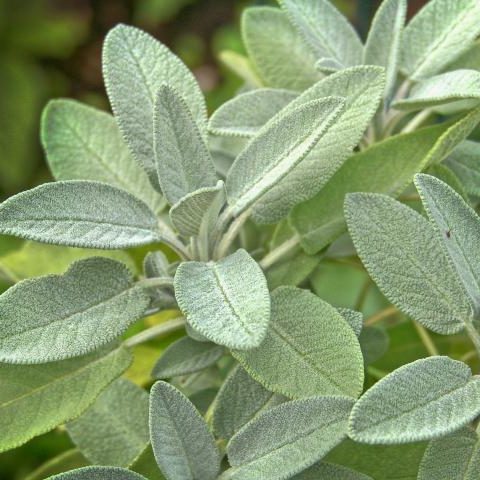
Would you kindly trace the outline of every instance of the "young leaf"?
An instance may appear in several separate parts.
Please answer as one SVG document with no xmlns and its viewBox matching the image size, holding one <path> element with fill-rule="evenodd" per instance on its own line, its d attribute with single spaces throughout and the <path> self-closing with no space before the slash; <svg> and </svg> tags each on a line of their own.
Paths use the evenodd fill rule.
<svg viewBox="0 0 480 480">
<path fill-rule="evenodd" d="M 111 351 L 102 351 L 86 356 L 53 363 L 28 366 L 9 365 L 4 364 L 0 370 L 0 425 L 2 433 L 0 440 L 0 451 L 4 451 L 21 445 L 34 437 L 50 431 L 55 427 L 78 416 L 90 406 L 103 389 L 130 366 L 132 358 L 127 350 L 121 348 Z"/>
<path fill-rule="evenodd" d="M 127 248 L 155 242 L 161 240 L 161 234 L 158 229 L 155 214 L 142 202 L 123 190 L 98 182 L 72 180 L 44 184 L 11 197 L 0 205 L 0 233 L 42 242 L 77 247 L 109 249 Z"/>
<path fill-rule="evenodd" d="M 344 67 L 347 67 L 360 64 L 362 60 L 363 46 L 357 34 L 352 26 L 342 14 L 327 0 L 318 0 L 314 2 L 307 0 L 278 0 L 289 18 L 313 49 L 317 58 L 330 58 L 337 62 Z"/>
<path fill-rule="evenodd" d="M 95 257 L 76 262 L 62 275 L 51 275 L 23 281 L 12 287 L 0 296 L 0 328 L 2 332 L 0 340 L 0 362 L 27 364 L 55 361 L 86 354 L 115 339 L 123 333 L 133 322 L 141 317 L 150 303 L 150 299 L 140 288 L 133 285 L 132 275 L 123 264 L 106 258 Z"/>
<path fill-rule="evenodd" d="M 413 80 L 417 80 L 431 76 L 441 71 L 456 58 L 469 48 L 473 41 L 480 34 L 480 5 L 477 0 L 458 0 L 454 2 L 450 0 L 430 0 L 405 28 L 402 40 L 401 62 L 402 70 Z"/>
<path fill-rule="evenodd" d="M 217 109 L 209 120 L 209 130 L 215 135 L 225 135 L 247 137 L 254 136 L 258 130 L 283 108 L 298 96 L 296 92 L 280 89 L 264 88 L 243 93 L 226 102 Z"/>
<path fill-rule="evenodd" d="M 168 85 L 162 85 L 157 94 L 154 109 L 154 144 L 155 160 L 160 186 L 168 202 L 172 205 L 176 203 L 188 194 L 202 188 L 215 186 L 217 180 L 214 165 L 205 141 L 186 102 L 174 88 Z"/>
<path fill-rule="evenodd" d="M 284 13 L 278 9 L 269 7 L 252 7 L 246 9 L 243 14 L 241 27 L 243 40 L 250 59 L 255 69 L 268 86 L 275 88 L 279 88 L 302 91 L 317 82 L 322 76 L 314 67 L 316 57 L 304 40 L 293 27 Z"/>
<path fill-rule="evenodd" d="M 266 280 L 260 267 L 245 250 L 239 250 L 233 254 L 217 262 L 186 262 L 179 265 L 175 277 L 175 294 L 180 308 L 193 328 L 213 342 L 230 348 L 249 349 L 257 346 L 264 340 L 270 316 L 270 299 Z"/>
<path fill-rule="evenodd" d="M 158 186 L 158 179 L 155 164 L 153 123 L 155 96 L 162 85 L 166 84 L 175 88 L 185 98 L 201 132 L 206 133 L 206 108 L 204 98 L 199 86 L 191 72 L 170 50 L 145 32 L 126 25 L 118 25 L 109 32 L 105 40 L 103 52 L 103 70 L 106 88 L 116 119 L 130 149 L 134 156 L 145 168 L 153 185 Z"/>
<path fill-rule="evenodd" d="M 384 67 L 386 72 L 386 81 L 384 97 L 388 106 L 397 78 L 401 39 L 406 17 L 407 9 L 407 5 L 406 0 L 384 0 L 378 9 L 372 22 L 365 47 L 363 59 L 365 64 L 370 65 L 378 65 Z"/>
<path fill-rule="evenodd" d="M 479 197 L 480 195 L 480 164 L 477 159 L 480 155 L 480 143 L 468 140 L 465 140 L 457 146 L 445 161 L 444 164 L 450 168 L 460 180 L 462 185 L 467 193 Z"/>
<path fill-rule="evenodd" d="M 43 113 L 42 120 L 42 142 L 45 149 L 49 166 L 56 180 L 88 180 L 104 182 L 127 191 L 145 202 L 156 213 L 163 208 L 165 201 L 153 188 L 144 170 L 131 155 L 112 116 L 104 112 L 72 100 L 59 99 L 50 101 Z"/>
<path fill-rule="evenodd" d="M 99 466 L 90 466 L 68 472 L 59 474 L 48 478 L 47 480 L 148 480 L 136 473 L 126 469 L 117 467 Z"/>
<path fill-rule="evenodd" d="M 315 465 L 293 477 L 292 480 L 373 480 L 371 477 L 342 466 L 322 461 L 320 464 Z"/>
<path fill-rule="evenodd" d="M 324 98 L 303 104 L 284 115 L 282 112 L 276 116 L 263 127 L 236 159 L 229 171 L 226 184 L 228 201 L 232 212 L 237 215 L 259 202 L 263 207 L 263 219 L 272 222 L 280 219 L 287 214 L 289 209 L 304 194 L 305 184 L 300 190 L 294 182 L 287 181 L 289 172 L 300 170 L 301 164 L 322 136 L 326 134 L 340 114 L 344 106 L 342 99 L 335 97 Z M 272 198 L 272 191 L 277 194 Z M 282 142 L 277 141 L 282 137 Z"/>
<path fill-rule="evenodd" d="M 476 433 L 467 427 L 459 431 L 443 438 L 431 441 L 421 462 L 418 476 L 418 480 L 437 480 L 441 478 L 447 478 L 450 480 L 476 480 L 480 471 L 480 441 Z"/>
<path fill-rule="evenodd" d="M 212 435 L 203 419 L 189 400 L 170 384 L 163 382 L 156 382 L 152 388 L 150 398 L 150 432 L 152 445 L 155 457 L 159 466 L 167 480 L 212 480 L 216 479 L 220 469 L 220 455 Z"/>
<path fill-rule="evenodd" d="M 209 342 L 198 342 L 188 337 L 184 337 L 169 345 L 153 368 L 152 377 L 156 379 L 161 379 L 190 374 L 204 369 L 214 364 L 221 358 L 224 353 L 224 348 Z"/>
<path fill-rule="evenodd" d="M 357 250 L 367 270 L 385 296 L 396 306 L 426 327 L 438 333 L 449 334 L 460 331 L 464 326 L 463 321 L 471 315 L 469 303 L 455 272 L 448 261 L 430 223 L 418 213 L 402 204 L 386 196 L 378 194 L 354 193 L 347 195 L 345 203 L 345 214 L 350 234 Z"/>
<path fill-rule="evenodd" d="M 271 480 L 281 480 L 289 478 L 317 462 L 346 436 L 348 416 L 353 405 L 353 399 L 345 397 L 323 396 L 291 401 L 265 411 L 239 431 L 230 441 L 227 447 L 228 460 L 232 466 L 221 478 L 236 480 L 250 480 L 254 478 L 267 478 Z"/>
<path fill-rule="evenodd" d="M 445 357 L 437 356 L 419 360 L 403 366 L 380 380 L 359 399 L 352 410 L 349 423 L 349 435 L 354 441 L 373 444 L 397 444 L 437 438 L 450 433 L 464 426 L 480 413 L 480 403 L 474 399 L 480 398 L 480 378 L 472 376 L 470 368 L 464 363 Z"/>
<path fill-rule="evenodd" d="M 252 376 L 269 390 L 294 398 L 300 398 L 315 395 L 348 395 L 354 397 L 359 395 L 363 385 L 363 361 L 358 340 L 353 330 L 337 310 L 310 292 L 293 287 L 279 287 L 272 294 L 272 314 L 266 338 L 258 348 L 246 351 L 233 350 L 233 355 Z"/>
<path fill-rule="evenodd" d="M 74 443 L 86 457 L 94 464 L 127 467 L 144 451 L 149 442 L 148 413 L 148 395 L 146 391 L 125 379 L 119 379 L 110 385 L 82 415 L 74 421 L 67 424 L 67 432 Z"/>
<path fill-rule="evenodd" d="M 147 278 L 162 277 L 166 277 L 170 276 L 169 262 L 166 256 L 162 251 L 159 250 L 154 252 L 149 252 L 145 257 L 143 263 L 143 267 L 144 273 Z"/>
</svg>

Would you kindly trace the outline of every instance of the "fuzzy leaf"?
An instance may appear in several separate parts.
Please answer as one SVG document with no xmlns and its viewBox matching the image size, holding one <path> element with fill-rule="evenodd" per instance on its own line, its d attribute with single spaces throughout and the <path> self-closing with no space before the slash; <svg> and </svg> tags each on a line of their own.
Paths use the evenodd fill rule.
<svg viewBox="0 0 480 480">
<path fill-rule="evenodd" d="M 352 410 L 349 423 L 349 435 L 354 441 L 373 444 L 397 444 L 437 438 L 453 432 L 467 424 L 480 413 L 480 377 L 473 377 L 470 368 L 464 363 L 445 357 L 437 356 L 419 360 L 401 367 L 380 380 L 359 399 Z"/>
<path fill-rule="evenodd" d="M 148 395 L 146 391 L 125 379 L 120 379 L 110 385 L 82 415 L 74 421 L 67 424 L 67 432 L 74 443 L 86 457 L 94 464 L 127 467 L 144 451 L 149 442 L 148 413 Z"/>
<path fill-rule="evenodd" d="M 159 250 L 154 252 L 149 252 L 145 257 L 143 263 L 143 267 L 144 273 L 147 278 L 162 277 L 166 277 L 170 276 L 170 272 L 168 259 L 162 251 Z"/>
<path fill-rule="evenodd" d="M 90 406 L 103 389 L 123 372 L 130 364 L 132 359 L 129 352 L 121 348 L 110 352 L 103 350 L 87 356 L 46 364 L 23 366 L 3 364 L 0 370 L 0 425 L 2 433 L 0 440 L 0 452 L 20 446 L 34 437 L 47 432 L 57 426 L 78 416 Z"/>
<path fill-rule="evenodd" d="M 126 248 L 160 241 L 160 234 L 157 228 L 157 220 L 153 212 L 141 201 L 124 191 L 100 182 L 80 181 L 74 180 L 44 184 L 11 197 L 0 205 L 0 233 L 42 242 L 77 247 L 112 249 Z"/>
<path fill-rule="evenodd" d="M 346 321 L 352 329 L 357 337 L 359 337 L 362 331 L 363 327 L 363 313 L 351 309 L 345 308 L 337 308 L 337 310 L 342 316 Z"/>
<path fill-rule="evenodd" d="M 0 361 L 4 362 L 25 364 L 40 363 L 60 360 L 86 354 L 117 338 L 136 320 L 142 317 L 150 302 L 149 297 L 140 288 L 133 285 L 132 275 L 123 264 L 106 258 L 94 257 L 76 262 L 62 275 L 50 275 L 20 282 L 0 296 Z"/>
<path fill-rule="evenodd" d="M 279 287 L 272 294 L 272 313 L 267 335 L 260 347 L 247 351 L 233 350 L 233 355 L 252 376 L 269 390 L 294 398 L 300 398 L 315 395 L 347 395 L 355 397 L 360 394 L 363 384 L 363 361 L 357 337 L 350 326 L 337 310 L 310 292 L 293 287 Z"/>
<path fill-rule="evenodd" d="M 212 435 L 203 419 L 190 401 L 182 393 L 166 382 L 156 382 L 152 388 L 150 399 L 150 432 L 152 445 L 155 457 L 159 466 L 167 480 L 212 480 L 216 479 L 220 469 L 220 455 Z"/>
<path fill-rule="evenodd" d="M 467 193 L 471 195 L 480 196 L 480 163 L 478 159 L 480 155 L 480 143 L 468 140 L 466 140 L 457 146 L 445 161 L 445 165 L 449 167 L 455 174 L 458 177 Z"/>
<path fill-rule="evenodd" d="M 342 466 L 326 462 L 322 462 L 316 465 L 315 465 L 293 477 L 292 480 L 373 480 L 371 477 Z"/>
<path fill-rule="evenodd" d="M 210 340 L 218 344 L 233 348 L 246 349 L 258 346 L 265 336 L 270 316 L 270 299 L 266 280 L 260 267 L 245 250 L 239 250 L 233 254 L 216 262 L 185 262 L 178 267 L 175 277 L 175 294 L 180 308 L 193 328 Z"/>
<path fill-rule="evenodd" d="M 318 461 L 346 436 L 348 416 L 354 402 L 351 398 L 323 396 L 291 401 L 265 411 L 239 431 L 230 441 L 227 447 L 228 460 L 232 466 L 221 478 L 236 480 L 250 480 L 254 478 L 267 478 L 271 480 L 283 480 L 291 477 Z"/>
<path fill-rule="evenodd" d="M 350 234 L 357 250 L 367 270 L 385 296 L 396 306 L 426 327 L 438 333 L 448 334 L 460 331 L 463 327 L 463 323 L 470 313 L 470 306 L 455 272 L 449 263 L 433 228 L 425 218 L 410 208 L 388 197 L 378 194 L 354 193 L 347 195 L 345 203 L 345 214 Z"/>
<path fill-rule="evenodd" d="M 96 467 L 90 466 L 68 472 L 59 474 L 48 478 L 47 480 L 148 480 L 136 473 L 126 469 L 117 467 L 100 466 Z"/>
<path fill-rule="evenodd" d="M 145 32 L 130 26 L 118 25 L 109 32 L 105 40 L 103 52 L 103 70 L 106 88 L 115 117 L 133 155 L 144 167 L 154 185 L 158 187 L 158 179 L 155 165 L 153 124 L 154 108 L 157 92 L 164 83 L 173 87 L 185 98 L 200 129 L 206 134 L 206 108 L 204 98 L 199 86 L 191 72 L 170 50 Z"/>
<path fill-rule="evenodd" d="M 409 23 L 404 31 L 402 42 L 401 61 L 402 70 L 413 80 L 417 80 L 435 75 L 469 48 L 474 40 L 480 34 L 480 5 L 477 0 L 431 0 L 421 10 Z"/>
</svg>

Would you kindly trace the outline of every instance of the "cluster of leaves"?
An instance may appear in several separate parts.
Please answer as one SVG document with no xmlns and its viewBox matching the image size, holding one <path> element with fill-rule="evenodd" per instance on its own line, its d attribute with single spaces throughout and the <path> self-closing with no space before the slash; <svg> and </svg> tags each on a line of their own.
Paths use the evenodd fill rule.
<svg viewBox="0 0 480 480">
<path fill-rule="evenodd" d="M 251 7 L 243 16 L 243 33 L 250 59 L 235 58 L 235 69 L 245 76 L 245 89 L 208 118 L 203 96 L 191 72 L 165 47 L 140 30 L 121 25 L 109 32 L 103 50 L 104 79 L 115 117 L 68 100 L 55 100 L 46 107 L 41 135 L 55 181 L 14 196 L 0 206 L 0 232 L 35 241 L 83 249 L 122 249 L 150 245 L 139 279 L 116 256 L 82 256 L 63 273 L 22 280 L 0 297 L 0 402 L 1 450 L 12 448 L 63 423 L 78 449 L 46 466 L 35 478 L 41 478 L 76 463 L 95 464 L 53 477 L 58 480 L 179 480 L 388 479 L 395 475 L 411 479 L 476 479 L 480 471 L 480 442 L 476 425 L 480 412 L 480 380 L 465 362 L 439 354 L 428 330 L 444 336 L 466 331 L 464 341 L 480 356 L 480 313 L 479 219 L 474 209 L 479 197 L 479 144 L 467 139 L 480 120 L 478 70 L 463 68 L 479 56 L 480 6 L 477 0 L 433 0 L 405 27 L 405 0 L 386 0 L 378 10 L 365 45 L 342 16 L 325 0 L 280 0 L 281 8 Z M 364 322 L 362 312 L 329 303 L 308 289 L 311 275 L 330 261 L 355 261 L 357 254 L 384 298 L 412 321 L 431 355 L 405 364 L 390 373 L 368 367 L 386 351 L 386 332 L 371 325 L 385 316 L 385 310 Z M 186 334 L 168 346 L 151 370 L 151 395 L 123 375 L 141 344 L 185 328 Z M 165 311 L 173 316 L 123 340 L 126 330 L 141 318 Z M 441 113 L 442 121 L 422 129 L 418 126 Z"/>
</svg>

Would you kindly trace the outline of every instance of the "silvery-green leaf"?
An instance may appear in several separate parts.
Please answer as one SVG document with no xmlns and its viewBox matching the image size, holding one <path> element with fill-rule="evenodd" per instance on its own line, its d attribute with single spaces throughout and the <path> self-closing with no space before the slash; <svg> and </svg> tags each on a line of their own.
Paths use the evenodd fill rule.
<svg viewBox="0 0 480 480">
<path fill-rule="evenodd" d="M 298 93 L 282 89 L 263 88 L 250 91 L 239 95 L 221 105 L 214 113 L 210 119 L 209 126 L 209 130 L 215 135 L 226 135 L 248 137 L 255 135 L 258 130 L 291 101 L 297 97 Z"/>
<path fill-rule="evenodd" d="M 135 321 L 141 318 L 150 303 L 150 299 L 142 289 L 134 286 L 132 275 L 122 263 L 102 257 L 94 257 L 76 262 L 62 275 L 49 275 L 19 282 L 0 296 L 0 362 L 27 364 L 55 361 L 86 354 L 116 339 Z"/>
<path fill-rule="evenodd" d="M 403 366 L 383 378 L 367 391 L 357 402 L 352 410 L 349 422 L 349 435 L 354 441 L 373 444 L 398 444 L 438 438 L 450 433 L 464 426 L 480 414 L 480 377 L 473 377 L 470 368 L 465 364 L 447 357 L 435 356 L 413 362 Z"/>
<path fill-rule="evenodd" d="M 386 73 L 385 98 L 388 104 L 393 92 L 397 78 L 401 39 L 406 17 L 407 9 L 407 5 L 406 0 L 384 0 L 381 4 L 376 13 L 369 31 L 365 46 L 363 59 L 365 64 L 384 66 Z"/>
<path fill-rule="evenodd" d="M 217 181 L 214 165 L 204 138 L 185 100 L 174 87 L 165 84 L 160 87 L 156 96 L 153 121 L 155 162 L 160 186 L 168 202 L 172 205 L 176 203 L 186 195 L 201 188 L 214 186 Z"/>
<path fill-rule="evenodd" d="M 68 434 L 74 443 L 92 464 L 127 467 L 144 451 L 149 442 L 148 413 L 148 395 L 146 391 L 125 379 L 119 379 L 108 387 L 82 415 L 67 425 Z"/>
<path fill-rule="evenodd" d="M 161 379 L 190 374 L 204 369 L 214 364 L 221 358 L 224 353 L 224 348 L 209 342 L 198 342 L 189 337 L 184 337 L 167 346 L 169 347 L 164 351 L 152 370 L 152 377 L 156 379 Z"/>
<path fill-rule="evenodd" d="M 418 82 L 411 90 L 407 98 L 399 100 L 392 105 L 395 109 L 411 111 L 419 110 L 460 100 L 469 99 L 475 99 L 480 101 L 480 72 L 473 70 L 457 70 L 441 74 Z"/>
<path fill-rule="evenodd" d="M 432 226 L 425 218 L 412 209 L 386 196 L 378 194 L 353 193 L 347 195 L 345 203 L 345 215 L 349 231 L 359 255 L 369 273 L 385 296 L 396 306 L 426 327 L 438 333 L 449 334 L 460 331 L 464 325 L 464 320 L 470 316 L 469 302 L 461 284 L 447 258 Z"/>
<path fill-rule="evenodd" d="M 313 2 L 309 0 L 279 0 L 280 4 L 291 21 L 313 49 L 317 58 L 331 58 L 345 67 L 361 64 L 363 52 L 363 46 L 354 28 L 340 12 L 327 0 L 317 0 Z"/>
<path fill-rule="evenodd" d="M 315 68 L 322 73 L 326 75 L 328 75 L 332 73 L 334 73 L 344 68 L 344 66 L 334 59 L 332 58 L 322 58 L 315 63 Z"/>
<path fill-rule="evenodd" d="M 457 176 L 445 163 L 433 165 L 426 170 L 425 173 L 434 177 L 440 180 L 447 185 L 457 192 L 468 204 L 469 202 L 469 198 L 460 180 Z"/>
<path fill-rule="evenodd" d="M 480 40 L 477 40 L 461 55 L 454 60 L 453 62 L 448 64 L 447 70 L 470 69 L 476 70 L 480 70 Z"/>
<path fill-rule="evenodd" d="M 338 116 L 327 131 L 322 135 L 302 162 L 284 178 L 278 188 L 273 187 L 255 207 L 252 218 L 261 223 L 276 221 L 288 213 L 288 207 L 307 200 L 317 194 L 350 155 L 356 147 L 377 109 L 384 89 L 384 79 L 383 68 L 375 66 L 361 66 L 343 70 L 322 80 L 290 103 L 280 114 L 285 117 L 301 105 L 318 98 L 338 95 L 345 97 L 346 107 Z M 292 200 L 287 203 L 285 199 L 284 190 L 286 186 L 290 187 Z M 274 215 L 270 212 L 274 208 Z M 285 138 L 282 134 L 279 138 Z"/>
<path fill-rule="evenodd" d="M 143 263 L 143 267 L 144 273 L 147 278 L 160 277 L 168 277 L 170 273 L 169 268 L 169 263 L 167 258 L 165 254 L 161 251 L 156 251 L 154 252 L 149 252 L 145 257 Z"/>
<path fill-rule="evenodd" d="M 311 467 L 292 478 L 292 480 L 373 480 L 371 477 L 342 466 L 327 462 L 322 462 Z"/>
<path fill-rule="evenodd" d="M 125 191 L 100 182 L 73 180 L 44 184 L 11 197 L 0 205 L 0 233 L 42 242 L 77 247 L 112 249 L 125 248 L 161 241 L 161 234 L 158 229 L 156 216 L 144 203 Z"/>
<path fill-rule="evenodd" d="M 158 179 L 155 165 L 153 124 L 154 106 L 158 90 L 164 83 L 174 87 L 185 98 L 200 129 L 206 134 L 206 107 L 202 92 L 193 75 L 179 59 L 166 47 L 145 32 L 130 26 L 118 25 L 109 32 L 105 40 L 102 59 L 105 84 L 115 117 L 130 149 L 136 159 L 144 166 L 152 183 L 158 187 Z"/>
<path fill-rule="evenodd" d="M 294 182 L 288 181 L 288 173 L 300 169 L 303 161 L 322 136 L 326 134 L 340 114 L 344 106 L 342 99 L 336 96 L 304 103 L 286 114 L 280 113 L 269 121 L 258 133 L 236 159 L 228 174 L 226 184 L 229 207 L 236 216 L 259 201 L 263 206 L 264 213 L 262 220 L 275 221 L 281 219 L 298 198 L 304 196 L 305 184 L 300 190 Z M 279 198 L 270 200 L 273 191 Z"/>
<path fill-rule="evenodd" d="M 197 236 L 203 233 L 208 234 L 212 230 L 217 219 L 220 211 L 225 202 L 225 189 L 223 181 L 220 180 L 215 187 L 204 187 L 188 194 L 173 205 L 170 211 L 170 215 L 172 223 L 181 235 L 186 237 Z"/>
<path fill-rule="evenodd" d="M 480 143 L 468 140 L 466 140 L 457 146 L 444 162 L 458 177 L 467 193 L 471 195 L 480 196 Z"/>
<path fill-rule="evenodd" d="M 363 361 L 357 337 L 351 327 L 338 311 L 311 292 L 293 287 L 279 287 L 272 294 L 272 313 L 266 338 L 258 348 L 245 351 L 233 350 L 233 355 L 255 380 L 260 382 L 269 390 L 294 398 L 300 398 L 315 395 L 347 395 L 355 397 L 360 394 L 363 384 Z"/>
<path fill-rule="evenodd" d="M 270 316 L 270 298 L 266 280 L 261 268 L 245 250 L 241 249 L 236 252 L 216 262 L 186 262 L 179 265 L 175 277 L 175 293 L 177 301 L 189 324 L 196 330 L 210 340 L 218 344 L 233 348 L 246 349 L 258 346 L 265 336 Z"/>
<path fill-rule="evenodd" d="M 215 443 L 213 436 L 208 429 L 207 425 L 193 405 L 185 396 L 170 384 L 161 381 L 154 384 L 150 396 L 150 429 L 151 441 L 155 457 L 160 468 L 167 480 L 212 480 L 216 479 L 220 469 L 220 455 Z"/>
<path fill-rule="evenodd" d="M 250 422 L 232 437 L 227 447 L 228 458 L 232 468 L 223 474 L 221 480 L 249 480 L 253 479 L 286 480 L 317 462 L 346 436 L 348 416 L 354 402 L 352 398 L 337 396 L 320 396 L 287 402 L 267 410 Z"/>
<path fill-rule="evenodd" d="M 264 410 L 275 406 L 284 401 L 284 397 L 269 391 L 251 377 L 241 366 L 237 366 L 227 378 L 219 391 L 215 400 L 212 425 L 215 433 L 217 437 L 228 440 L 246 424 L 251 420 L 255 418 Z"/>
<path fill-rule="evenodd" d="M 302 91 L 317 82 L 322 76 L 314 67 L 316 57 L 302 37 L 290 23 L 285 14 L 277 8 L 265 7 L 250 7 L 244 11 L 242 19 L 242 36 L 249 57 L 255 69 L 268 87 L 288 89 L 296 91 Z"/>
<path fill-rule="evenodd" d="M 118 127 L 113 117 L 106 113 L 75 101 L 62 99 L 50 101 L 43 113 L 42 122 L 42 142 L 45 149 L 49 166 L 56 180 L 91 180 L 104 182 L 127 191 L 145 202 L 155 213 L 163 208 L 165 201 L 153 188 L 144 170 L 131 155 L 121 135 Z"/>
<path fill-rule="evenodd" d="M 255 88 L 258 88 L 263 86 L 262 80 L 258 76 L 253 67 L 250 59 L 236 51 L 230 50 L 221 50 L 218 55 L 218 59 L 228 68 L 239 77 L 244 80 L 247 86 Z"/>
<path fill-rule="evenodd" d="M 434 227 L 443 246 L 472 302 L 475 312 L 480 312 L 480 246 L 479 242 L 480 232 L 480 219 L 474 210 L 464 202 L 461 196 L 450 187 L 435 177 L 423 174 L 416 174 L 415 183 L 421 197 L 423 205 Z"/>
<path fill-rule="evenodd" d="M 363 313 L 351 309 L 345 308 L 337 308 L 338 311 L 350 326 L 354 332 L 357 337 L 359 337 L 362 331 L 363 325 Z"/>
<path fill-rule="evenodd" d="M 480 5 L 477 0 L 432 0 L 426 4 L 408 24 L 405 29 L 402 40 L 401 63 L 402 70 L 413 80 L 417 80 L 431 76 L 441 71 L 464 52 L 468 49 L 480 32 Z"/>
<path fill-rule="evenodd" d="M 476 433 L 471 428 L 467 427 L 461 430 L 443 438 L 432 440 L 426 450 L 419 469 L 418 480 L 436 480 L 443 478 L 450 480 L 477 480 L 480 470 L 480 441 Z"/>
<path fill-rule="evenodd" d="M 50 477 L 45 480 L 147 480 L 146 478 L 136 473 L 126 469 L 118 467 L 98 466 L 89 466 L 56 475 Z"/>
<path fill-rule="evenodd" d="M 122 348 L 112 351 L 101 351 L 85 356 L 54 363 L 24 366 L 3 364 L 0 370 L 0 428 L 2 433 L 0 437 L 0 452 L 20 446 L 34 437 L 50 431 L 55 427 L 78 416 L 90 406 L 103 389 L 129 367 L 132 357 L 127 350 Z"/>
<path fill-rule="evenodd" d="M 359 336 L 359 340 L 365 364 L 366 365 L 372 364 L 380 358 L 387 352 L 389 345 L 389 337 L 383 328 L 374 325 L 365 327 L 361 332 Z"/>
</svg>

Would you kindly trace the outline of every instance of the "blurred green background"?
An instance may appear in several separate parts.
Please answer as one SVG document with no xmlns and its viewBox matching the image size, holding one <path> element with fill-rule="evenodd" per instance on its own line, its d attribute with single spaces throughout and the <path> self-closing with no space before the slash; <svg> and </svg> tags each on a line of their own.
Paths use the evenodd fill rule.
<svg viewBox="0 0 480 480">
<path fill-rule="evenodd" d="M 247 5 L 274 4 L 274 1 L 232 0 L 0 0 L 0 195 L 2 199 L 50 179 L 39 141 L 39 122 L 42 109 L 50 98 L 63 97 L 74 98 L 101 108 L 108 109 L 101 73 L 101 51 L 103 39 L 109 29 L 120 22 L 135 25 L 151 33 L 177 53 L 196 75 L 206 96 L 210 112 L 232 96 L 242 83 L 218 59 L 219 52 L 226 49 L 243 53 L 239 29 L 239 16 Z M 12 451 L 0 455 L 0 480 L 22 480 L 46 460 L 71 447 L 66 434 L 57 430 Z M 356 26 L 364 38 L 373 13 L 379 4 L 378 0 L 334 0 L 337 7 L 345 13 Z M 0 237 L 0 255 L 17 246 L 18 242 Z M 426 0 L 409 0 L 410 16 L 424 4 Z"/>
</svg>

